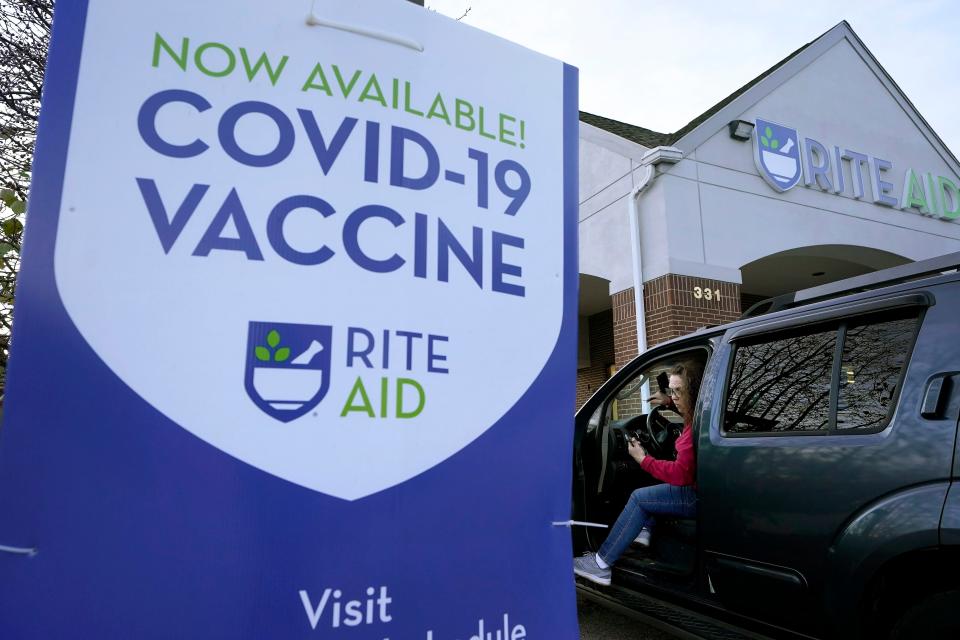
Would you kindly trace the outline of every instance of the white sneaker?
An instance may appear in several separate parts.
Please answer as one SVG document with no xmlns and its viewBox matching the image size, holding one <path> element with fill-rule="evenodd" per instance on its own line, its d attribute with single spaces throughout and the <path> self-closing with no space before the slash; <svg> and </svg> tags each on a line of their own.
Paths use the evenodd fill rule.
<svg viewBox="0 0 960 640">
<path fill-rule="evenodd" d="M 651 543 L 651 533 L 649 529 L 643 528 L 637 537 L 635 538 L 634 542 L 644 547 L 649 547 Z"/>
</svg>

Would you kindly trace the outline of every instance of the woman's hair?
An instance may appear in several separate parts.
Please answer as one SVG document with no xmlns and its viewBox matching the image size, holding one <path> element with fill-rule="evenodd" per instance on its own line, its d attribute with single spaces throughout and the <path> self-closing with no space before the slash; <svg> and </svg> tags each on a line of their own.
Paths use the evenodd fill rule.
<svg viewBox="0 0 960 640">
<path fill-rule="evenodd" d="M 687 410 L 683 416 L 685 423 L 692 424 L 694 409 L 699 393 L 703 370 L 702 365 L 694 360 L 687 360 L 676 364 L 668 370 L 669 376 L 677 376 L 681 378 L 686 395 L 686 403 Z"/>
</svg>

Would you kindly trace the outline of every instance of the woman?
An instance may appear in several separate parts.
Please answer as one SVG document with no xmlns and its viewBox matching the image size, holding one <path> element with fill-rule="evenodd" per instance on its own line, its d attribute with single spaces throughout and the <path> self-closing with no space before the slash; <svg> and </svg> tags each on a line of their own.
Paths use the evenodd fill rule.
<svg viewBox="0 0 960 640">
<path fill-rule="evenodd" d="M 626 506 L 613 526 L 609 535 L 597 553 L 590 552 L 574 560 L 574 573 L 599 584 L 610 585 L 612 566 L 642 530 L 652 530 L 654 514 L 693 518 L 696 510 L 695 473 L 692 427 L 692 419 L 702 373 L 699 365 L 694 362 L 684 362 L 673 367 L 669 372 L 669 394 L 677 411 L 684 418 L 684 430 L 675 443 L 677 456 L 675 461 L 663 461 L 649 457 L 636 440 L 630 440 L 628 451 L 644 470 L 664 483 L 637 489 L 631 495 Z M 642 536 L 637 542 L 649 542 L 649 536 Z"/>
</svg>

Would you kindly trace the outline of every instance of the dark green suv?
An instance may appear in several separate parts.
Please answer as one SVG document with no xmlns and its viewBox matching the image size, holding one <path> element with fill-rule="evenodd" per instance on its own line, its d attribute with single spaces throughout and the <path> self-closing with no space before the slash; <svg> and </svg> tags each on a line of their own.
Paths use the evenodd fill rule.
<svg viewBox="0 0 960 640">
<path fill-rule="evenodd" d="M 650 549 L 634 544 L 614 566 L 612 586 L 603 588 L 578 578 L 578 589 L 586 596 L 622 606 L 697 637 L 924 638 L 960 638 L 960 496 L 957 430 L 960 404 L 960 253 L 813 288 L 766 302 L 763 314 L 749 313 L 742 320 L 658 345 L 618 372 L 576 414 L 573 520 L 611 525 L 636 487 L 657 483 L 627 455 L 627 440 L 638 436 L 653 457 L 669 458 L 681 424 L 669 411 L 650 411 L 658 374 L 677 361 L 695 359 L 705 364 L 704 378 L 695 413 L 698 506 L 696 520 L 659 519 Z M 595 551 L 606 537 L 606 528 L 574 527 L 575 552 Z"/>
</svg>

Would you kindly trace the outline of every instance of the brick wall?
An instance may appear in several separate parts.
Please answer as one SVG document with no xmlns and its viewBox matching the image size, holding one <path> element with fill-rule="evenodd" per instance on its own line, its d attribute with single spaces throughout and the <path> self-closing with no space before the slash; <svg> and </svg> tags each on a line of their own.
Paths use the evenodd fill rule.
<svg viewBox="0 0 960 640">
<path fill-rule="evenodd" d="M 583 369 L 579 369 L 577 373 L 576 400 L 576 408 L 580 407 L 596 390 L 609 377 L 608 372 L 609 368 L 614 362 L 613 312 L 608 310 L 589 317 L 588 322 L 590 357 L 590 366 Z"/>
<path fill-rule="evenodd" d="M 740 285 L 716 280 L 669 274 L 645 283 L 644 296 L 646 319 L 646 332 L 648 347 L 692 332 L 704 326 L 724 324 L 739 319 L 741 312 Z M 607 366 L 612 363 L 618 369 L 637 356 L 638 348 L 634 288 L 615 293 L 611 298 L 613 310 L 590 317 L 591 367 L 578 372 L 577 403 L 578 408 L 606 377 Z M 603 325 L 612 329 L 612 355 L 607 334 L 597 333 Z M 603 356 L 595 356 L 594 352 L 602 349 Z M 696 287 L 700 287 L 700 298 L 696 297 Z M 604 362 L 601 380 L 600 362 Z"/>
<path fill-rule="evenodd" d="M 614 294 L 612 298 L 614 345 L 614 360 L 617 370 L 625 364 L 638 355 L 637 331 L 634 289 L 630 288 Z"/>
<path fill-rule="evenodd" d="M 740 315 L 740 285 L 716 280 L 671 274 L 644 283 L 644 294 L 647 344 L 652 346 L 673 338 L 691 333 L 704 326 L 722 324 L 736 320 Z M 719 291 L 719 302 L 716 296 Z"/>
</svg>

